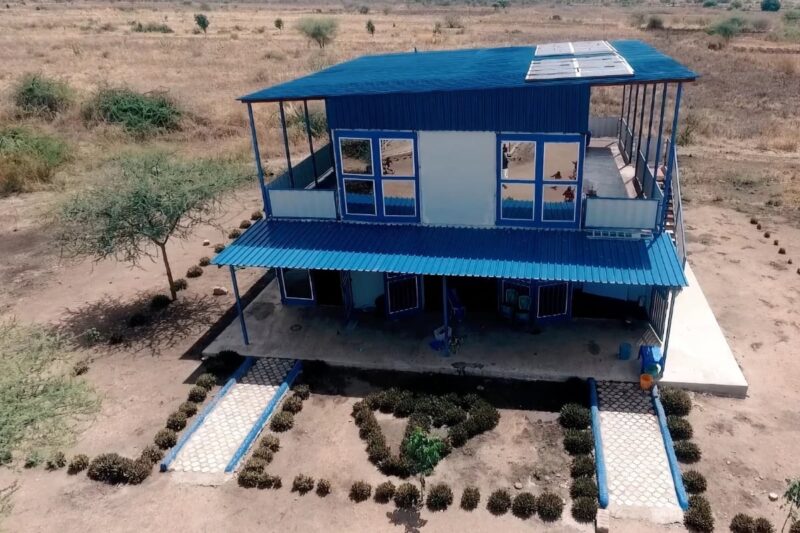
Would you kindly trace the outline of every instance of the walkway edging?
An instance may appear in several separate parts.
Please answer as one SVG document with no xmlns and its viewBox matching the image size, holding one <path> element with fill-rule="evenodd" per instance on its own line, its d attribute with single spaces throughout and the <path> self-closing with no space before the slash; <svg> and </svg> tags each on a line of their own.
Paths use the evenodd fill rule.
<svg viewBox="0 0 800 533">
<path fill-rule="evenodd" d="M 160 464 L 160 472 L 167 472 L 170 465 L 195 431 L 199 428 L 207 417 L 238 380 L 242 378 L 256 362 L 256 358 L 252 357 L 247 357 L 243 363 L 237 368 L 223 387 L 218 392 L 210 402 L 202 409 L 189 428 L 185 431 L 176 444 L 167 454 Z"/>
<path fill-rule="evenodd" d="M 247 452 L 254 441 L 262 431 L 267 421 L 272 414 L 277 405 L 299 374 L 302 368 L 302 364 L 300 360 L 296 360 L 292 368 L 286 375 L 283 382 L 271 399 L 235 453 L 225 469 L 225 473 L 229 473 L 233 472 L 238 464 Z"/>
<path fill-rule="evenodd" d="M 664 443 L 665 450 L 670 468 L 678 502 L 682 510 L 686 511 L 689 506 L 687 494 L 682 480 L 682 476 L 674 450 L 674 445 L 670 434 L 664 409 L 660 400 L 660 396 L 657 385 L 654 385 L 651 391 L 652 402 L 655 410 Z"/>
<path fill-rule="evenodd" d="M 600 507 L 606 509 L 609 503 L 609 498 L 607 480 L 607 473 L 604 456 L 600 423 L 597 387 L 595 378 L 589 378 L 587 381 L 589 388 L 592 429 L 594 440 L 596 470 L 598 490 L 598 499 Z"/>
</svg>

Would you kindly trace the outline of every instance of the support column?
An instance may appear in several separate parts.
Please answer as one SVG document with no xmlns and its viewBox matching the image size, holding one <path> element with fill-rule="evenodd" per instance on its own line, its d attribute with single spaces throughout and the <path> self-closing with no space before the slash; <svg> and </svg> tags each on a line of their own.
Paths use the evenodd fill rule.
<svg viewBox="0 0 800 533">
<path fill-rule="evenodd" d="M 634 145 L 635 138 L 636 120 L 638 110 L 639 96 L 639 85 L 636 86 L 635 96 L 633 100 L 634 106 L 632 116 L 633 114 L 633 122 L 630 128 L 631 134 L 631 145 L 629 149 L 629 156 L 630 154 L 629 163 L 633 158 L 633 156 L 637 148 Z"/>
<path fill-rule="evenodd" d="M 623 85 L 623 91 L 621 104 L 620 117 L 618 124 L 618 140 L 621 141 L 624 130 L 623 129 L 623 122 L 625 114 L 625 108 L 627 100 L 627 86 Z"/>
<path fill-rule="evenodd" d="M 638 168 L 641 151 L 641 144 L 644 120 L 647 92 L 647 85 L 643 85 L 642 100 L 640 113 L 640 117 L 638 123 L 639 128 L 638 133 L 636 147 L 636 157 L 634 167 L 634 178 L 638 173 Z M 641 185 L 643 182 L 643 173 L 640 182 Z"/>
<path fill-rule="evenodd" d="M 285 151 L 291 188 L 294 189 L 294 181 L 288 137 L 286 126 L 285 113 L 284 108 L 283 101 L 279 101 L 279 111 Z"/>
<path fill-rule="evenodd" d="M 313 171 L 314 175 L 315 188 L 318 184 L 318 173 L 316 160 L 314 154 L 313 139 L 310 124 L 310 117 L 308 108 L 308 104 L 307 100 L 303 100 L 304 108 L 305 124 L 308 141 L 310 152 Z"/>
<path fill-rule="evenodd" d="M 666 366 L 670 335 L 671 335 L 671 327 L 673 318 L 675 303 L 675 299 L 680 291 L 671 290 L 669 294 L 669 310 L 667 323 L 664 336 L 664 340 L 662 352 L 663 362 L 661 373 L 662 377 Z"/>
<path fill-rule="evenodd" d="M 242 333 L 244 344 L 249 346 L 249 340 L 241 301 L 234 265 L 229 266 L 231 276 L 236 305 Z"/>
<path fill-rule="evenodd" d="M 249 120 L 251 131 L 252 143 L 255 159 L 258 179 L 261 191 L 264 212 L 266 217 L 270 217 L 270 208 L 268 194 L 266 188 L 263 168 L 260 153 L 257 134 L 252 106 L 248 101 L 247 106 Z"/>
<path fill-rule="evenodd" d="M 445 354 L 449 356 L 449 343 L 450 337 L 448 332 L 449 324 L 448 302 L 447 293 L 447 283 L 446 276 L 442 276 L 442 284 L 443 306 L 444 327 L 445 347 Z"/>
<path fill-rule="evenodd" d="M 648 133 L 645 152 L 644 153 L 644 160 L 645 170 L 649 168 L 649 153 L 651 146 L 653 119 L 655 107 L 655 100 L 657 89 L 657 87 L 654 83 L 652 90 L 651 102 L 648 125 Z M 647 198 L 651 198 L 653 189 L 656 185 L 656 181 L 655 170 L 653 173 L 653 180 L 650 186 L 650 190 L 645 193 Z"/>
<path fill-rule="evenodd" d="M 656 155 L 654 164 L 656 171 L 656 181 L 657 183 L 658 170 L 661 154 L 663 127 L 668 88 L 666 81 L 663 85 L 661 106 L 660 111 L 660 115 L 656 148 Z"/>
<path fill-rule="evenodd" d="M 674 112 L 670 142 L 667 157 L 667 168 L 665 176 L 663 207 L 661 215 L 662 219 L 661 224 L 663 229 L 666 223 L 667 209 L 669 199 L 671 195 L 671 186 L 672 176 L 676 154 L 676 142 L 678 126 L 679 113 L 682 94 L 682 88 L 683 84 L 679 83 L 677 89 L 675 101 Z"/>
</svg>

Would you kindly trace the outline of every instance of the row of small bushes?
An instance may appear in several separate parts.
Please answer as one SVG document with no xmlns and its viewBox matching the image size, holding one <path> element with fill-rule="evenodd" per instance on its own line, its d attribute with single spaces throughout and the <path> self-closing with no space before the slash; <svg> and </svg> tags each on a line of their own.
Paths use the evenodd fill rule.
<svg viewBox="0 0 800 533">
<path fill-rule="evenodd" d="M 574 403 L 568 403 L 563 406 L 559 415 L 559 423 L 564 429 L 563 447 L 573 458 L 570 468 L 570 473 L 573 479 L 570 489 L 570 495 L 572 499 L 571 515 L 578 521 L 586 523 L 591 522 L 595 519 L 598 508 L 598 500 L 599 490 L 594 476 L 596 468 L 592 454 L 594 450 L 594 437 L 590 428 L 591 422 L 591 412 L 587 407 Z"/>
<path fill-rule="evenodd" d="M 203 273 L 203 268 L 209 266 L 211 263 L 211 258 L 207 256 L 203 256 L 198 260 L 198 264 L 192 266 L 187 270 L 186 277 L 191 278 L 195 278 L 200 277 Z M 250 220 L 242 220 L 240 223 L 239 228 L 235 228 L 230 231 L 228 235 L 230 239 L 238 238 L 241 234 L 241 230 L 249 228 L 252 224 Z M 255 221 L 263 218 L 263 213 L 260 211 L 254 211 L 251 215 L 251 220 Z M 215 245 L 213 249 L 215 253 L 220 253 L 227 247 L 223 244 L 220 243 Z"/>
<path fill-rule="evenodd" d="M 754 518 L 744 513 L 739 513 L 734 516 L 729 526 L 731 533 L 774 533 L 775 529 L 772 523 L 767 518 L 763 517 Z"/>
</svg>

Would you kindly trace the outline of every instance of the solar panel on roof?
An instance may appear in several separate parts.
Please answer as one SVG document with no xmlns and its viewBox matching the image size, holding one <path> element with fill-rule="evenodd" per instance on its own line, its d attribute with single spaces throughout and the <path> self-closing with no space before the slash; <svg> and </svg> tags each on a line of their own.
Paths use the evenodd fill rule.
<svg viewBox="0 0 800 533">
<path fill-rule="evenodd" d="M 615 52 L 610 54 L 596 55 L 584 57 L 570 57 L 556 58 L 534 59 L 531 63 L 525 79 L 531 81 L 552 80 L 578 78 L 613 77 L 632 76 L 635 72 L 625 59 Z"/>
<path fill-rule="evenodd" d="M 578 41 L 576 42 L 548 43 L 537 45 L 534 55 L 537 57 L 541 57 L 561 55 L 582 55 L 615 53 L 617 51 L 606 41 Z"/>
</svg>

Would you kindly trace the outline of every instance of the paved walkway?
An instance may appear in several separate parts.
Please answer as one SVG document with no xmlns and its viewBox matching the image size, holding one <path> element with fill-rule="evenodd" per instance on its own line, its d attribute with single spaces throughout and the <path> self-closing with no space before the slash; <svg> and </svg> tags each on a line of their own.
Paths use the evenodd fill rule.
<svg viewBox="0 0 800 533">
<path fill-rule="evenodd" d="M 657 417 L 654 413 L 650 395 L 639 388 L 638 384 L 611 382 L 597 382 L 603 449 L 607 472 L 610 511 L 612 516 L 624 518 L 643 518 L 660 523 L 668 523 L 682 520 L 683 513 L 679 506 Z"/>
<path fill-rule="evenodd" d="M 294 364 L 292 359 L 262 358 L 255 362 L 245 376 L 232 386 L 207 416 L 200 427 L 194 432 L 169 467 L 170 471 L 207 475 L 221 479 L 228 464 L 268 404 L 277 392 L 284 379 Z"/>
</svg>

